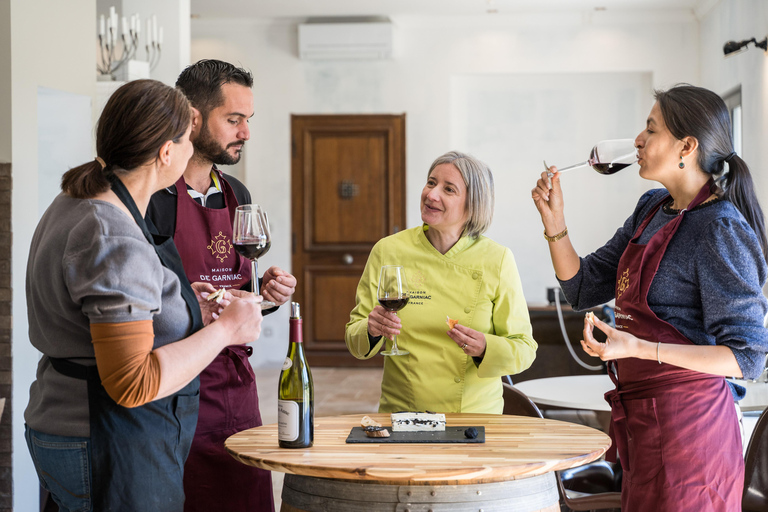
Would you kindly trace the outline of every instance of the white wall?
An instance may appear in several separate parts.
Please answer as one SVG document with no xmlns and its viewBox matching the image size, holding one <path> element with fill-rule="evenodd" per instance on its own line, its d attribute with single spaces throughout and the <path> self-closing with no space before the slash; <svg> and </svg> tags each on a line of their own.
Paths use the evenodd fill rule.
<svg viewBox="0 0 768 512">
<path fill-rule="evenodd" d="M 768 130 L 768 54 L 750 44 L 748 51 L 725 58 L 722 49 L 725 42 L 729 40 L 740 41 L 754 37 L 760 42 L 768 33 L 768 3 L 764 0 L 723 0 L 701 15 L 700 45 L 700 60 L 702 69 L 700 85 L 711 89 L 720 94 L 725 93 L 740 85 L 742 93 L 743 119 L 743 157 L 750 166 L 758 195 L 764 210 L 768 211 L 768 146 L 764 141 Z"/>
<path fill-rule="evenodd" d="M 452 79 L 456 76 L 543 73 L 641 72 L 650 74 L 654 88 L 668 86 L 681 81 L 698 82 L 699 26 L 692 12 L 614 14 L 606 12 L 579 13 L 550 13 L 470 18 L 432 17 L 394 18 L 395 55 L 392 61 L 346 62 L 306 62 L 297 58 L 297 20 L 192 20 L 192 62 L 202 58 L 220 58 L 249 68 L 254 74 L 255 117 L 250 121 L 252 136 L 245 150 L 245 180 L 255 199 L 267 208 L 273 223 L 273 247 L 261 264 L 290 267 L 290 113 L 407 113 L 407 219 L 409 227 L 420 223 L 418 200 L 428 166 L 434 158 L 451 149 L 455 139 L 451 113 Z M 630 212 L 638 196 L 638 187 L 648 186 L 637 178 L 628 190 L 614 190 L 625 206 L 622 212 L 606 212 L 599 200 L 569 197 L 573 208 L 588 209 L 594 218 L 608 219 L 597 233 L 582 221 L 571 227 L 584 251 L 597 248 Z M 555 153 L 527 155 L 525 140 L 511 141 L 525 166 L 516 185 L 523 200 L 530 202 L 530 195 L 523 191 L 532 189 L 543 158 L 582 158 L 590 148 L 566 136 Z M 284 357 L 287 334 L 287 309 L 270 323 L 274 331 L 256 346 L 255 364 L 275 365 Z M 546 252 L 545 241 L 539 236 L 516 236 L 513 219 L 495 218 L 494 237 L 520 254 L 533 246 Z M 529 284 L 553 279 L 547 258 L 538 264 L 520 269 L 529 303 L 545 302 L 544 290 Z M 644 116 L 632 132 L 621 136 L 634 137 L 644 124 Z M 579 99 L 599 106 L 599 98 L 592 96 Z M 499 202 L 511 191 L 497 190 Z M 652 105 L 651 90 L 647 91 L 647 110 Z M 575 133 L 580 129 L 578 123 L 567 127 Z"/>
<path fill-rule="evenodd" d="M 592 72 L 588 73 L 535 73 L 458 75 L 452 78 L 452 146 L 481 157 L 493 170 L 497 197 L 494 222 L 486 235 L 512 249 L 523 277 L 524 292 L 529 304 L 545 301 L 545 289 L 559 286 L 550 265 L 548 245 L 543 239 L 540 217 L 531 200 L 530 191 L 544 167 L 543 160 L 560 167 L 585 161 L 595 143 L 600 140 L 621 138 L 630 141 L 626 153 L 632 153 L 633 138 L 647 119 L 652 78 L 650 72 Z M 631 166 L 614 176 L 603 176 L 588 168 L 575 169 L 562 175 L 567 221 L 576 253 L 587 254 L 594 249 L 594 244 L 611 238 L 622 217 L 628 215 L 636 198 L 654 183 L 637 178 L 637 166 Z"/>
<path fill-rule="evenodd" d="M 13 323 L 12 353 L 13 359 L 13 456 L 14 509 L 21 512 L 38 510 L 38 482 L 23 436 L 23 413 L 28 401 L 29 387 L 34 378 L 39 353 L 30 345 L 28 338 L 25 292 L 25 269 L 31 237 L 38 220 L 38 117 L 37 113 L 38 87 L 44 87 L 92 97 L 95 89 L 95 56 L 94 49 L 96 0 L 79 0 L 75 2 L 47 2 L 24 0 L 10 0 L 11 76 L 12 177 L 13 181 L 12 208 L 13 247 L 12 252 Z M 92 133 L 84 133 L 83 138 L 91 139 Z"/>
</svg>

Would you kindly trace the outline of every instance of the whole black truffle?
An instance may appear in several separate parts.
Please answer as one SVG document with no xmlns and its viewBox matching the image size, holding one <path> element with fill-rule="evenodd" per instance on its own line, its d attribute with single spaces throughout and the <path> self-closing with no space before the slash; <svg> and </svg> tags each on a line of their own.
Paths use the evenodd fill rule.
<svg viewBox="0 0 768 512">
<path fill-rule="evenodd" d="M 468 427 L 464 432 L 465 437 L 469 439 L 473 439 L 477 438 L 478 434 L 478 430 L 474 427 Z"/>
</svg>

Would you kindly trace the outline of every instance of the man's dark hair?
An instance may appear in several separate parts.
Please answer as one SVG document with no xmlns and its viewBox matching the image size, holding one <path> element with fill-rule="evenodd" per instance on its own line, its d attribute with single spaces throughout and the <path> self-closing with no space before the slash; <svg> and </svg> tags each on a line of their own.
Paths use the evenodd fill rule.
<svg viewBox="0 0 768 512">
<path fill-rule="evenodd" d="M 232 83 L 252 88 L 253 84 L 253 78 L 250 72 L 223 61 L 211 59 L 206 59 L 197 62 L 184 69 L 177 80 L 176 87 L 182 90 L 192 104 L 196 108 L 205 116 L 212 110 L 223 103 L 222 84 Z"/>
</svg>

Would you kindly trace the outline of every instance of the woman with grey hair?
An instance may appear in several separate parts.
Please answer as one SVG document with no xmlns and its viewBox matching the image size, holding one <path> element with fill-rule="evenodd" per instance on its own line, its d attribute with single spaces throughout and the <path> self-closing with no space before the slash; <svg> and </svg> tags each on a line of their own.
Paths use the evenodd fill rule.
<svg viewBox="0 0 768 512">
<path fill-rule="evenodd" d="M 491 225 L 494 205 L 493 175 L 487 165 L 471 156 L 457 152 L 449 152 L 435 160 L 429 170 L 420 205 L 422 225 L 381 239 L 372 249 L 357 289 L 356 304 L 346 328 L 346 345 L 357 359 L 373 358 L 394 335 L 400 335 L 397 344 L 409 354 L 385 359 L 379 412 L 418 411 L 481 413 L 501 414 L 503 407 L 501 376 L 521 372 L 532 364 L 537 349 L 517 268 L 511 251 L 482 235 Z M 381 265 L 399 265 L 404 267 L 410 289 L 409 304 L 396 315 L 377 304 L 377 288 Z"/>
</svg>

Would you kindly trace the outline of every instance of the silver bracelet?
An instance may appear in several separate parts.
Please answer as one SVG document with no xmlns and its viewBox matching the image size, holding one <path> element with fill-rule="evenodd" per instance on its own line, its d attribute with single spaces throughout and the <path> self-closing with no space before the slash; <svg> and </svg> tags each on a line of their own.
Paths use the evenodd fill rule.
<svg viewBox="0 0 768 512">
<path fill-rule="evenodd" d="M 660 342 L 657 342 L 657 362 L 660 364 L 662 364 L 661 360 L 660 362 L 659 352 Z"/>
</svg>

